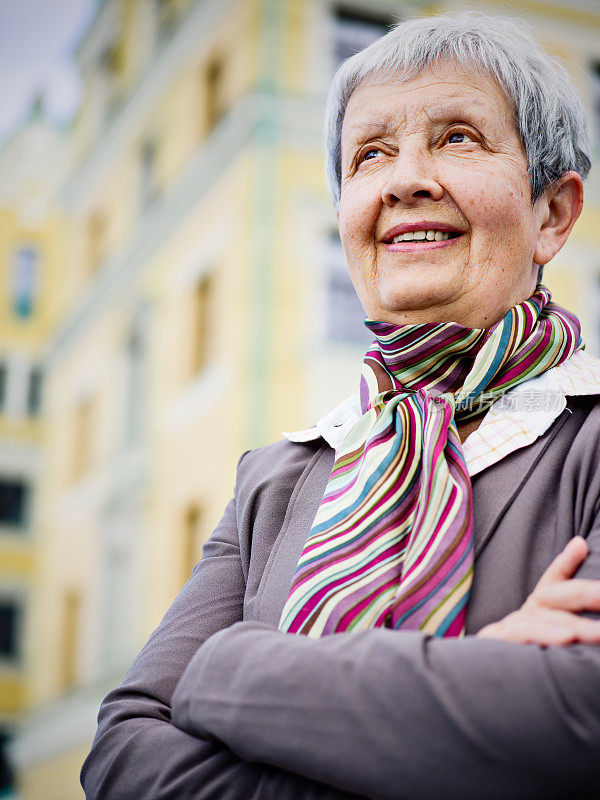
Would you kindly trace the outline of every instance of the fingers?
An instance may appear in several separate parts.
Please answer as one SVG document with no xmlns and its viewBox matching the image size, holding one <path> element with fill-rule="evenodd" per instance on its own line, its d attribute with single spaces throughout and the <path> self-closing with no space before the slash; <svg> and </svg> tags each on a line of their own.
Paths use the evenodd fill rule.
<svg viewBox="0 0 600 800">
<path fill-rule="evenodd" d="M 581 579 L 571 579 L 566 581 L 552 583 L 537 587 L 530 598 L 538 604 L 549 608 L 573 612 L 594 611 L 600 612 L 600 581 Z"/>
<path fill-rule="evenodd" d="M 558 581 L 567 580 L 572 577 L 577 570 L 581 565 L 587 556 L 589 551 L 587 543 L 583 537 L 577 536 L 568 542 L 563 550 L 551 563 L 541 577 L 536 586 L 536 589 Z"/>
<path fill-rule="evenodd" d="M 534 590 L 520 608 L 502 619 L 483 628 L 477 635 L 484 638 L 492 638 L 520 644 L 535 644 L 541 646 L 561 646 L 577 643 L 600 645 L 600 621 L 581 616 L 579 612 L 600 612 L 600 581 L 572 578 L 589 553 L 587 542 L 581 537 L 574 537 L 551 563 L 538 582 Z"/>
<path fill-rule="evenodd" d="M 543 646 L 563 646 L 576 643 L 600 645 L 600 621 L 586 619 L 569 612 L 550 609 L 538 609 L 533 613 L 524 613 L 523 609 L 509 615 L 497 623 L 493 623 L 480 630 L 476 635 L 481 638 L 490 638 L 518 644 L 533 644 Z"/>
<path fill-rule="evenodd" d="M 548 610 L 538 622 L 534 635 L 529 639 L 530 643 L 551 646 L 563 646 L 576 643 L 587 644 L 600 644 L 600 622 L 579 617 L 568 612 Z"/>
</svg>

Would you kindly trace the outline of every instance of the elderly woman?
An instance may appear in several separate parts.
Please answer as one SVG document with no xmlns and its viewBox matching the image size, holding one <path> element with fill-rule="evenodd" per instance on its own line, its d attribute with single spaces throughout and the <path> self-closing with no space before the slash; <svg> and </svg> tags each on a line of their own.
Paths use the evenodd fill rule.
<svg viewBox="0 0 600 800">
<path fill-rule="evenodd" d="M 582 107 L 564 72 L 513 21 L 468 15 L 406 22 L 343 64 L 334 78 L 327 110 L 328 178 L 351 276 L 375 338 L 364 359 L 359 393 L 311 429 L 242 457 L 234 496 L 192 576 L 116 691 L 103 701 L 95 743 L 82 772 L 88 798 L 223 800 L 343 798 L 569 798 L 600 795 L 600 624 L 591 613 L 600 610 L 600 371 L 599 363 L 584 353 L 577 317 L 552 302 L 537 276 L 564 244 L 582 208 L 582 181 L 589 169 Z"/>
</svg>

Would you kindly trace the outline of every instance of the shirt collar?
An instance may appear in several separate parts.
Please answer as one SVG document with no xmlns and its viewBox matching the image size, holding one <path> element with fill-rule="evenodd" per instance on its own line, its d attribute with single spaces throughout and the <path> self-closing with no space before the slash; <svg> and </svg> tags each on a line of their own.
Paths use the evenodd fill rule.
<svg viewBox="0 0 600 800">
<path fill-rule="evenodd" d="M 283 436 L 294 442 L 304 442 L 322 438 L 336 451 L 339 447 L 355 423 L 362 417 L 359 396 L 357 394 L 347 398 L 340 404 L 330 411 L 313 426 L 309 428 L 293 432 L 283 432 Z"/>
<path fill-rule="evenodd" d="M 495 430 L 502 426 L 506 432 L 509 428 L 519 432 L 521 442 L 528 445 L 545 432 L 566 407 L 566 396 L 600 395 L 600 360 L 579 349 L 566 361 L 538 376 L 518 385 L 496 401 L 485 416 L 480 426 L 462 444 L 467 463 L 472 462 L 473 469 L 469 468 L 471 475 L 480 470 L 476 466 L 480 444 Z M 331 410 L 312 427 L 294 432 L 283 432 L 283 436 L 293 442 L 305 442 L 323 438 L 336 452 L 348 433 L 362 415 L 359 396 L 353 395 Z"/>
</svg>

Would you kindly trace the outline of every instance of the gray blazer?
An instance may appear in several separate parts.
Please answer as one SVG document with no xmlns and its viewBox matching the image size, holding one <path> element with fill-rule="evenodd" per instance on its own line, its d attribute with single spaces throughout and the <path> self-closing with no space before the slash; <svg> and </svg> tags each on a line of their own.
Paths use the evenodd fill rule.
<svg viewBox="0 0 600 800">
<path fill-rule="evenodd" d="M 378 630 L 313 639 L 280 633 L 276 628 L 302 547 L 306 540 L 333 463 L 333 450 L 321 440 L 303 445 L 285 441 L 245 454 L 240 462 L 235 493 L 191 577 L 117 689 L 101 705 L 97 735 L 81 775 L 88 800 L 346 800 L 357 796 L 385 800 L 489 800 L 600 797 L 600 646 L 542 647 L 467 637 L 460 640 L 433 639 L 419 633 Z M 600 401 L 596 398 L 571 398 L 567 409 L 540 439 L 473 477 L 476 550 L 474 582 L 467 618 L 468 635 L 520 607 L 552 559 L 576 533 L 587 537 L 591 552 L 579 575 L 600 578 Z"/>
</svg>

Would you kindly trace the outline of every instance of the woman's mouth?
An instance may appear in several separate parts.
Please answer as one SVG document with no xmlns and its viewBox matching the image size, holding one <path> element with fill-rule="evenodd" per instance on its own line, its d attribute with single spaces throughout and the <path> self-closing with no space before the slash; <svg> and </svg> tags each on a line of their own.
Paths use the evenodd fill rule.
<svg viewBox="0 0 600 800">
<path fill-rule="evenodd" d="M 403 222 L 388 229 L 382 237 L 382 243 L 389 252 L 409 252 L 413 253 L 424 250 L 438 249 L 450 246 L 463 235 L 463 231 L 453 225 L 441 220 L 427 219 L 411 222 Z"/>
<path fill-rule="evenodd" d="M 427 230 L 419 230 L 402 233 L 394 237 L 391 243 L 398 243 L 402 241 L 444 241 L 451 238 L 455 238 L 460 234 L 457 232 L 452 232 L 433 229 Z"/>
<path fill-rule="evenodd" d="M 447 246 L 462 235 L 457 231 L 444 231 L 437 229 L 422 229 L 400 233 L 395 236 L 389 241 L 384 243 L 387 250 L 393 252 L 400 252 L 436 249 Z"/>
</svg>

